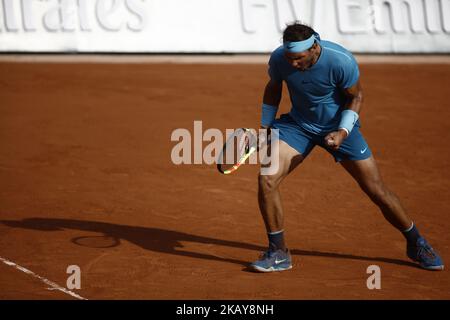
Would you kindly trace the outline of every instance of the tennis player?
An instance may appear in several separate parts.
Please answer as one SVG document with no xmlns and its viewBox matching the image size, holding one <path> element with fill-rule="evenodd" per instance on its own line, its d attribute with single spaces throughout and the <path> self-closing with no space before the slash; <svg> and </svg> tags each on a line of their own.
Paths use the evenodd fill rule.
<svg viewBox="0 0 450 320">
<path fill-rule="evenodd" d="M 396 195 L 386 187 L 382 180 L 377 164 L 367 143 L 360 131 L 359 114 L 361 110 L 363 95 L 359 79 L 359 71 L 357 63 L 350 52 L 338 44 L 320 39 L 319 35 L 311 27 L 296 22 L 287 26 L 283 33 L 283 44 L 272 53 L 269 62 L 269 80 L 265 88 L 262 108 L 261 127 L 279 129 L 279 168 L 276 174 L 259 176 L 258 202 L 268 235 L 268 250 L 256 261 L 251 264 L 252 269 L 263 272 L 284 271 L 292 268 L 291 256 L 284 242 L 283 212 L 280 197 L 279 186 L 282 180 L 304 160 L 317 144 L 328 151 L 356 181 L 362 189 L 379 208 L 387 221 L 406 237 L 406 252 L 408 257 L 419 264 L 422 268 L 430 270 L 443 270 L 444 264 L 438 254 L 420 234 L 416 226 L 406 213 Z M 283 81 L 286 83 L 292 105 L 290 112 L 275 119 L 281 98 Z"/>
</svg>

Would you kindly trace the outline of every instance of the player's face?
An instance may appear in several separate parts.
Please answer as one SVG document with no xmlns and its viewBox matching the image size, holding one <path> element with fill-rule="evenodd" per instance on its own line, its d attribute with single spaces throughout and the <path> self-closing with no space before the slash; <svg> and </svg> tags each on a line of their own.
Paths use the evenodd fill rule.
<svg viewBox="0 0 450 320">
<path fill-rule="evenodd" d="M 299 70 L 300 71 L 304 71 L 310 67 L 311 67 L 315 59 L 316 50 L 315 49 L 316 45 L 313 46 L 313 47 L 308 50 L 304 52 L 298 53 L 293 53 L 285 51 L 285 56 L 287 60 L 291 65 L 293 67 Z"/>
</svg>

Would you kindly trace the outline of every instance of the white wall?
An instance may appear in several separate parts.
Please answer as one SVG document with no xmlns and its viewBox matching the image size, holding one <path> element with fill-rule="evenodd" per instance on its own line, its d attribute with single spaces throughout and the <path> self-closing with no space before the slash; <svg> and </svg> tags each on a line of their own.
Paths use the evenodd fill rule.
<svg viewBox="0 0 450 320">
<path fill-rule="evenodd" d="M 320 33 L 323 39 L 335 41 L 355 52 L 450 52 L 450 0 L 0 0 L 0 51 L 51 52 L 80 51 L 86 52 L 269 52 L 281 44 L 281 34 L 286 22 L 298 19 L 311 25 Z"/>
</svg>

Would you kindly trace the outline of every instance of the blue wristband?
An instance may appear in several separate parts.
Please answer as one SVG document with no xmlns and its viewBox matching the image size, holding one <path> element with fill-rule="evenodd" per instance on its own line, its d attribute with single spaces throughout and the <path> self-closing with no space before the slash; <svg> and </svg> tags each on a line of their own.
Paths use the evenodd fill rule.
<svg viewBox="0 0 450 320">
<path fill-rule="evenodd" d="M 347 130 L 349 135 L 350 134 L 359 117 L 358 113 L 357 113 L 352 110 L 347 109 L 341 112 L 341 120 L 338 128 L 342 128 Z"/>
<path fill-rule="evenodd" d="M 273 122 L 275 119 L 278 109 L 279 108 L 274 106 L 268 105 L 263 103 L 262 108 L 261 121 L 261 125 L 263 126 L 267 126 L 267 127 L 271 126 Z"/>
</svg>

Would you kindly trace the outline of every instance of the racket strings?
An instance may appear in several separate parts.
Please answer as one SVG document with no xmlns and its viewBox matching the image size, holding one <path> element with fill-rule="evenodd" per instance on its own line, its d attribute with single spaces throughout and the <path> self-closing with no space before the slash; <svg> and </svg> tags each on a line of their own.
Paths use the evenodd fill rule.
<svg viewBox="0 0 450 320">
<path fill-rule="evenodd" d="M 256 151 L 260 151 L 264 149 L 264 147 L 270 144 L 271 138 L 270 129 L 268 130 L 260 131 L 258 135 L 255 129 L 239 128 L 234 131 L 228 138 L 217 161 L 217 168 L 221 173 L 228 174 L 236 170 L 247 161 L 251 160 L 250 156 Z"/>
<path fill-rule="evenodd" d="M 230 170 L 234 171 L 234 170 L 248 159 L 250 154 L 257 150 L 257 139 L 255 133 L 248 129 L 241 128 L 234 131 L 232 135 L 228 138 L 219 157 L 218 162 L 218 169 L 223 173 L 229 173 Z"/>
</svg>

